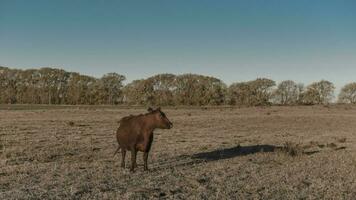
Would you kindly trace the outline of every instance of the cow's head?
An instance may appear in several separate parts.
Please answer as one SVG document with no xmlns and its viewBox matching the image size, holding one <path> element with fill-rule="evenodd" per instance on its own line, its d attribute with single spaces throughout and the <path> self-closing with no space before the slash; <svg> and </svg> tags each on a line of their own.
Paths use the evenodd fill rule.
<svg viewBox="0 0 356 200">
<path fill-rule="evenodd" d="M 150 107 L 148 108 L 148 112 L 149 112 L 154 115 L 154 120 L 157 125 L 157 127 L 164 129 L 169 129 L 173 127 L 173 125 L 172 123 L 167 117 L 163 111 L 162 112 L 160 107 L 156 109 L 155 110 Z"/>
</svg>

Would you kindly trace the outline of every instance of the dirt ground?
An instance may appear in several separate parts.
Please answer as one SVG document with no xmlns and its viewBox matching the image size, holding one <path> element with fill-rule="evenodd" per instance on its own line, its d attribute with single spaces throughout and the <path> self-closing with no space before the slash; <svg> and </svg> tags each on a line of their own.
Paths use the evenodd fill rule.
<svg viewBox="0 0 356 200">
<path fill-rule="evenodd" d="M 269 107 L 243 108 L 231 107 L 197 108 L 162 108 L 174 125 L 173 130 L 155 130 L 153 147 L 149 157 L 149 172 L 143 172 L 142 152 L 138 156 L 138 167 L 135 173 L 130 173 L 128 168 L 124 169 L 120 168 L 121 153 L 113 157 L 117 145 L 114 132 L 118 126 L 117 121 L 124 115 L 144 113 L 144 108 L 100 107 L 82 106 L 84 107 L 10 106 L 0 106 L 0 199 L 354 199 L 356 195 L 356 107 L 347 105 L 328 106 Z M 128 153 L 127 165 L 131 159 Z"/>
</svg>

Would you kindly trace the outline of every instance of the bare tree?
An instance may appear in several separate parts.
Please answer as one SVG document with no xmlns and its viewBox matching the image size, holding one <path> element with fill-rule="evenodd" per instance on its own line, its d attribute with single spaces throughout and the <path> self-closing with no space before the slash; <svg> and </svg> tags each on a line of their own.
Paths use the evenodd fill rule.
<svg viewBox="0 0 356 200">
<path fill-rule="evenodd" d="M 290 105 L 297 104 L 299 100 L 300 95 L 302 91 L 303 86 L 300 84 L 298 84 L 291 80 L 285 80 L 287 81 L 282 81 L 282 82 L 278 84 L 277 88 L 274 92 L 273 96 L 275 101 L 277 104 L 286 105 Z"/>
<path fill-rule="evenodd" d="M 347 84 L 341 89 L 341 91 L 339 95 L 339 102 L 344 103 L 349 103 L 356 104 L 356 82 L 351 83 Z"/>
<path fill-rule="evenodd" d="M 335 88 L 333 84 L 333 83 L 330 82 L 325 80 L 321 80 L 321 81 L 310 84 L 306 89 L 302 95 L 304 105 L 305 104 L 326 104 L 330 103 L 333 97 L 334 92 Z"/>
</svg>

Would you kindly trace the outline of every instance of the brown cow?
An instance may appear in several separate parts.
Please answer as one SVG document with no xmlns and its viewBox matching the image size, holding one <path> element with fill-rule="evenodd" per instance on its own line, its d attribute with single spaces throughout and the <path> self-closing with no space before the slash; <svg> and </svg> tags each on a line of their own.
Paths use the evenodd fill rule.
<svg viewBox="0 0 356 200">
<path fill-rule="evenodd" d="M 147 162 L 148 156 L 151 146 L 153 139 L 153 131 L 157 128 L 166 129 L 170 129 L 173 125 L 159 107 L 155 110 L 148 108 L 148 113 L 144 114 L 136 115 L 132 115 L 124 117 L 119 121 L 120 125 L 117 131 L 117 139 L 119 146 L 115 154 L 121 149 L 122 156 L 121 167 L 125 168 L 125 161 L 126 151 L 131 151 L 131 166 L 130 170 L 133 171 L 136 166 L 136 156 L 138 151 L 144 152 L 143 156 L 144 164 L 144 171 L 148 170 Z"/>
</svg>

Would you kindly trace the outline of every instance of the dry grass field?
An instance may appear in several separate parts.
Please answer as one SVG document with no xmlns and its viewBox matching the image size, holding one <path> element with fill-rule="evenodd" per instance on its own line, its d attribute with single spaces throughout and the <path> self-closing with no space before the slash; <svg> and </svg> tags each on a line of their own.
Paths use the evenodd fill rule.
<svg viewBox="0 0 356 200">
<path fill-rule="evenodd" d="M 138 167 L 135 173 L 130 173 L 128 169 L 120 168 L 120 154 L 112 157 L 117 145 L 114 132 L 118 126 L 117 121 L 125 115 L 143 113 L 144 108 L 102 107 L 85 106 L 81 107 L 61 106 L 54 107 L 42 106 L 6 106 L 0 106 L 0 199 L 354 199 L 356 195 L 356 107 L 346 105 L 330 106 L 231 108 L 227 107 L 199 108 L 163 108 L 169 119 L 175 124 L 172 130 L 156 130 L 152 150 L 149 156 L 149 172 L 143 172 L 142 152 L 138 156 Z M 126 162 L 130 161 L 129 153 Z"/>
</svg>

